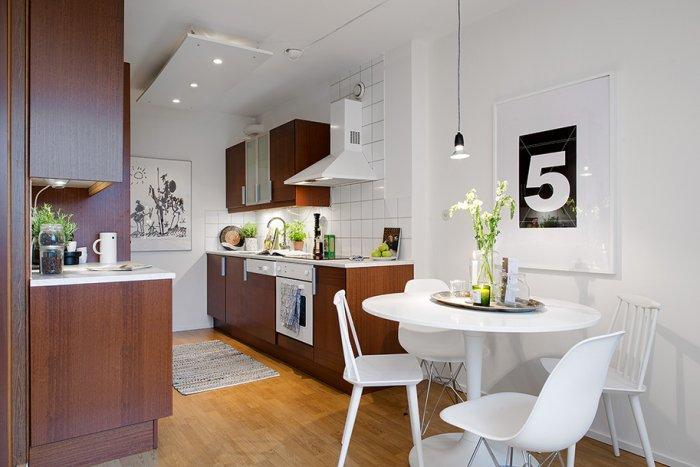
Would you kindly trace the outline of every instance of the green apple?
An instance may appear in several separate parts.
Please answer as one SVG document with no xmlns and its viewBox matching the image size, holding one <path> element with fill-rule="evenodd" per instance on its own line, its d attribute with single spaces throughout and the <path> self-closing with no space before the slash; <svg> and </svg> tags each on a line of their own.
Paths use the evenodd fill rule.
<svg viewBox="0 0 700 467">
<path fill-rule="evenodd" d="M 391 251 L 386 250 L 388 251 L 382 251 L 381 254 L 382 257 L 389 257 L 393 256 L 391 252 Z"/>
<path fill-rule="evenodd" d="M 389 246 L 385 243 L 383 243 L 379 245 L 378 249 L 383 252 L 385 252 L 389 250 Z"/>
<path fill-rule="evenodd" d="M 381 257 L 382 255 L 382 254 L 379 250 L 375 250 L 371 252 L 371 256 L 374 257 Z"/>
</svg>

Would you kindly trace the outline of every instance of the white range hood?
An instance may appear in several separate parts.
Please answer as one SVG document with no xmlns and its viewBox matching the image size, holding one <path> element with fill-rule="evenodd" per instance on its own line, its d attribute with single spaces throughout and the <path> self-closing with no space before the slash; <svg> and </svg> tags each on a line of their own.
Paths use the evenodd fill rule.
<svg viewBox="0 0 700 467">
<path fill-rule="evenodd" d="M 362 152 L 361 130 L 362 124 L 362 103 L 351 99 L 341 99 L 331 104 L 331 117 L 330 132 L 331 154 L 284 181 L 288 185 L 333 186 L 351 183 L 376 180 L 375 174 Z"/>
</svg>

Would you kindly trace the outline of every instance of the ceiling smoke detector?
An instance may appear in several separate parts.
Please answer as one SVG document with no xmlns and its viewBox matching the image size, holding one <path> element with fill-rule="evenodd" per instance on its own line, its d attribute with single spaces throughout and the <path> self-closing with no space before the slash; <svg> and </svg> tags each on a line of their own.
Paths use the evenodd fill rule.
<svg viewBox="0 0 700 467">
<path fill-rule="evenodd" d="M 290 61 L 295 61 L 299 59 L 303 56 L 304 51 L 300 49 L 294 48 L 286 48 L 284 52 L 286 53 Z"/>
</svg>

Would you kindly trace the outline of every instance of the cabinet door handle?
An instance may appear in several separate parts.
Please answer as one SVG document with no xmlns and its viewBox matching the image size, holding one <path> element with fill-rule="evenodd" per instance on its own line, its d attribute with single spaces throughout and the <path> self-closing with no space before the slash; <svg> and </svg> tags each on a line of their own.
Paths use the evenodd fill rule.
<svg viewBox="0 0 700 467">
<path fill-rule="evenodd" d="M 246 261 L 248 261 L 244 259 L 243 264 L 243 281 L 247 281 L 247 268 Z"/>
<path fill-rule="evenodd" d="M 257 184 L 255 186 L 255 197 L 256 203 L 261 201 L 260 198 L 260 186 L 261 185 Z"/>
<path fill-rule="evenodd" d="M 221 268 L 220 275 L 223 277 L 227 276 L 226 275 L 226 259 L 223 255 L 221 258 Z"/>
<path fill-rule="evenodd" d="M 246 195 L 246 188 L 244 184 L 241 188 L 242 190 L 242 194 L 241 192 L 242 198 L 242 203 L 243 205 L 247 204 Z"/>
<path fill-rule="evenodd" d="M 272 201 L 272 181 L 270 180 L 268 180 L 268 197 L 267 201 L 270 202 Z"/>
</svg>

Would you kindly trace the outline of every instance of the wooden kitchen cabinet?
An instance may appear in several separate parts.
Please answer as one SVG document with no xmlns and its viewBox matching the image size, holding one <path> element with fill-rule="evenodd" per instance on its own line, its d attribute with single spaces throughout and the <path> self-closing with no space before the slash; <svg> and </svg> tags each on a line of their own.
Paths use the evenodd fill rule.
<svg viewBox="0 0 700 467">
<path fill-rule="evenodd" d="M 345 289 L 346 283 L 346 270 L 341 268 L 320 267 L 316 268 L 316 293 L 314 297 L 314 361 L 320 365 L 342 372 L 345 366 L 339 328 L 337 311 L 333 302 L 334 295 L 340 290 Z M 356 310 L 352 310 L 354 320 L 355 320 Z"/>
<path fill-rule="evenodd" d="M 269 135 L 263 135 L 253 142 L 243 142 L 226 150 L 226 199 L 229 212 L 239 212 L 289 206 L 310 206 L 321 207 L 330 205 L 330 187 L 320 187 L 285 185 L 285 180 L 326 156 L 330 154 L 330 128 L 329 124 L 300 120 L 293 120 L 270 131 Z M 255 175 L 249 170 L 252 166 L 256 167 Z M 246 153 L 250 154 L 250 161 L 246 162 Z"/>
<path fill-rule="evenodd" d="M 245 143 L 243 142 L 226 149 L 226 205 L 229 211 L 235 211 L 245 207 L 245 193 L 244 195 L 246 175 Z"/>
<path fill-rule="evenodd" d="M 172 415 L 172 280 L 159 280 L 31 287 L 29 317 L 29 383 L 31 388 L 29 409 L 30 465 L 89 465 L 155 448 L 157 444 L 157 419 Z"/>
<path fill-rule="evenodd" d="M 245 309 L 243 326 L 246 333 L 274 345 L 276 341 L 275 319 L 276 305 L 275 295 L 276 279 L 274 276 L 252 273 L 249 272 L 244 285 L 245 289 L 245 294 L 244 305 Z"/>
<path fill-rule="evenodd" d="M 272 185 L 272 205 L 279 205 L 314 206 L 330 206 L 330 187 L 315 187 L 292 185 L 285 185 L 284 181 L 297 173 L 330 154 L 330 128 L 329 124 L 296 119 L 270 131 L 270 166 Z"/>
<path fill-rule="evenodd" d="M 123 74 L 123 0 L 104 0 L 97 2 L 90 0 L 29 0 L 29 7 L 29 118 L 29 177 L 122 182 L 124 105 L 123 98 L 125 92 Z"/>
<path fill-rule="evenodd" d="M 245 283 L 244 279 L 245 259 L 234 257 L 225 257 L 226 261 L 226 276 L 225 280 L 226 296 L 225 302 L 226 312 L 226 316 L 222 321 L 231 326 L 236 330 L 245 331 L 245 320 Z"/>
<path fill-rule="evenodd" d="M 207 314 L 213 318 L 224 321 L 226 320 L 226 257 L 217 255 L 207 254 Z"/>
</svg>

